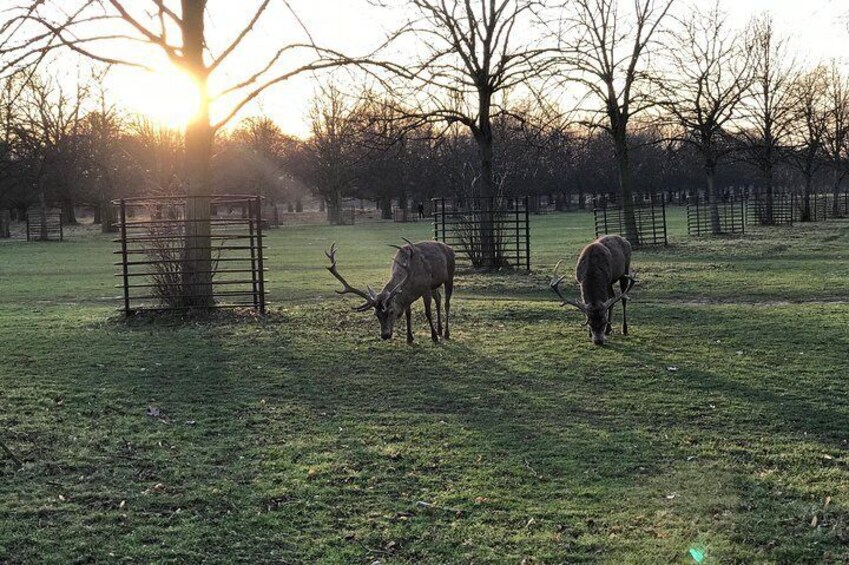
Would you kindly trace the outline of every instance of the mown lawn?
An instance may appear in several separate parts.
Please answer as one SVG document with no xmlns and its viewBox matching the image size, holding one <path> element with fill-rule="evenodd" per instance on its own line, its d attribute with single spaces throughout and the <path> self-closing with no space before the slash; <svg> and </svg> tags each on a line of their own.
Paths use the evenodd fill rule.
<svg viewBox="0 0 849 565">
<path fill-rule="evenodd" d="M 0 451 L 0 563 L 170 562 L 175 563 L 694 563 L 703 554 L 703 563 L 848 563 L 849 554 L 849 222 L 757 230 L 743 238 L 687 240 L 680 211 L 672 211 L 671 246 L 634 255 L 639 284 L 629 305 L 631 336 L 614 335 L 605 348 L 592 347 L 577 313 L 560 309 L 546 285 L 551 268 L 561 257 L 571 264 L 592 231 L 589 214 L 534 217 L 533 273 L 489 276 L 460 273 L 453 308 L 452 342 L 431 344 L 420 307 L 417 313 L 417 343 L 380 342 L 372 315 L 352 313 L 324 268 L 323 249 L 336 239 L 340 269 L 351 282 L 381 284 L 393 251 L 384 244 L 429 235 L 428 225 L 302 226 L 275 230 L 268 237 L 270 313 L 266 320 L 207 323 L 121 322 L 115 315 L 112 243 L 101 234 L 78 234 L 61 244 L 0 243 L 0 439 L 24 462 L 20 470 Z"/>
</svg>

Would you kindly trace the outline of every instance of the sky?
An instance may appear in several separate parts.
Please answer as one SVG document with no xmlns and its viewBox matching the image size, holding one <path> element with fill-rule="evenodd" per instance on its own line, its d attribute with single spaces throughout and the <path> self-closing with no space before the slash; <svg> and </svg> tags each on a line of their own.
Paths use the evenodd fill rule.
<svg viewBox="0 0 849 565">
<path fill-rule="evenodd" d="M 790 36 L 793 44 L 800 54 L 813 60 L 845 57 L 849 49 L 849 20 L 849 4 L 844 0 L 721 0 L 721 5 L 735 25 L 742 26 L 752 17 L 767 12 L 772 13 L 779 30 L 784 34 Z"/>
<path fill-rule="evenodd" d="M 780 33 L 788 36 L 800 59 L 809 63 L 830 58 L 845 59 L 849 48 L 849 3 L 842 0 L 719 0 L 733 25 L 742 27 L 754 16 L 768 11 L 772 14 Z M 389 12 L 375 8 L 365 0 L 291 0 L 291 5 L 316 42 L 352 54 L 365 54 L 381 41 L 403 16 L 402 12 Z M 193 101 L 191 87 L 181 83 L 179 75 L 169 72 L 152 75 L 125 69 L 115 71 L 107 81 L 109 92 L 119 104 L 169 123 L 178 123 L 191 108 Z M 245 110 L 240 116 L 268 114 L 288 133 L 303 137 L 309 134 L 308 110 L 316 87 L 315 76 L 308 73 L 271 89 L 255 106 Z M 223 85 L 244 76 L 283 42 L 305 39 L 300 27 L 282 7 L 280 2 L 278 12 L 271 12 L 265 22 L 245 45 L 231 67 L 222 70 L 219 82 Z M 210 35 L 226 42 L 226 36 L 233 33 L 252 12 L 245 7 L 256 5 L 255 0 L 210 0 L 210 12 L 213 16 L 209 25 Z M 226 102 L 219 105 L 217 112 L 222 115 Z M 168 68 L 163 59 L 160 68 Z M 687 5 L 683 0 L 679 9 Z"/>
</svg>

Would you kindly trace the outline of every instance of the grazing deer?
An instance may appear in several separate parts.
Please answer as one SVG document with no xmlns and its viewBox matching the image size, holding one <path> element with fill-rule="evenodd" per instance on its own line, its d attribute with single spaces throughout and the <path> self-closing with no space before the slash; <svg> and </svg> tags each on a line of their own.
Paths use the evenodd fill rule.
<svg viewBox="0 0 849 565">
<path fill-rule="evenodd" d="M 560 284 L 567 275 L 558 278 L 557 274 L 561 261 L 556 265 L 550 286 L 562 300 L 561 306 L 571 305 L 582 311 L 586 317 L 585 325 L 589 326 L 591 339 L 595 345 L 604 345 L 606 335 L 612 333 L 612 307 L 621 299 L 623 308 L 623 335 L 627 335 L 628 331 L 626 312 L 628 293 L 636 282 L 630 273 L 631 245 L 625 238 L 614 235 L 602 237 L 584 247 L 579 257 L 576 268 L 576 278 L 581 288 L 582 302 L 566 299 L 560 291 Z M 617 280 L 620 285 L 620 295 L 616 297 L 612 286 Z"/>
<path fill-rule="evenodd" d="M 336 243 L 332 244 L 330 250 L 325 253 L 332 264 L 326 269 L 343 285 L 343 290 L 337 290 L 337 294 L 353 294 L 365 299 L 364 303 L 354 308 L 359 313 L 373 308 L 381 326 L 381 338 L 387 340 L 392 337 L 395 324 L 403 312 L 406 317 L 408 343 L 412 343 L 411 306 L 419 297 L 423 299 L 427 319 L 430 326 L 432 340 L 437 343 L 440 335 L 449 340 L 449 316 L 455 266 L 455 254 L 451 247 L 440 242 L 430 241 L 414 243 L 404 239 L 408 244 L 404 246 L 391 245 L 397 249 L 391 268 L 391 278 L 378 294 L 369 287 L 364 291 L 354 288 L 338 273 L 336 263 Z M 439 289 L 443 285 L 445 292 L 445 324 L 443 333 L 441 309 L 441 297 Z M 431 303 L 432 298 L 436 301 L 437 323 L 435 328 L 432 318 Z"/>
</svg>

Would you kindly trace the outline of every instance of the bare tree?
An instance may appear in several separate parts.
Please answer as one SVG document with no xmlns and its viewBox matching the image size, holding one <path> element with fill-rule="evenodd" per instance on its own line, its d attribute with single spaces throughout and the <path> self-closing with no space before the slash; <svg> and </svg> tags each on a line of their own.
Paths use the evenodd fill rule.
<svg viewBox="0 0 849 565">
<path fill-rule="evenodd" d="M 312 137 L 306 144 L 310 162 L 304 164 L 306 168 L 304 177 L 323 197 L 327 205 L 328 220 L 334 224 L 342 223 L 342 199 L 344 194 L 352 189 L 360 175 L 363 162 L 363 155 L 360 145 L 362 116 L 362 100 L 358 99 L 350 101 L 335 84 L 330 84 L 323 87 L 317 95 L 310 110 Z"/>
<path fill-rule="evenodd" d="M 84 152 L 80 146 L 83 135 L 83 113 L 82 108 L 89 96 L 89 91 L 81 85 L 69 90 L 52 77 L 30 75 L 23 85 L 18 101 L 20 108 L 17 121 L 12 126 L 14 139 L 12 143 L 21 167 L 19 171 L 21 179 L 29 188 L 27 203 L 37 200 L 42 211 L 40 230 L 42 239 L 47 239 L 46 213 L 49 204 L 58 203 L 61 207 L 64 223 L 75 223 L 74 204 Z"/>
<path fill-rule="evenodd" d="M 542 0 L 467 0 L 463 2 L 450 2 L 443 0 L 411 0 L 405 3 L 413 13 L 412 19 L 392 37 L 399 40 L 411 35 L 417 38 L 419 58 L 403 66 L 410 94 L 407 99 L 414 101 L 415 109 L 404 109 L 404 113 L 423 122 L 440 122 L 464 127 L 475 140 L 478 152 L 477 173 L 472 194 L 482 197 L 483 217 L 494 213 L 492 200 L 498 195 L 499 182 L 495 175 L 493 117 L 511 111 L 505 104 L 499 103 L 498 95 L 521 85 L 527 86 L 543 77 L 554 66 L 553 49 L 529 37 L 540 12 L 547 4 Z M 480 229 L 483 269 L 499 269 L 495 232 L 490 222 L 483 222 Z"/>
<path fill-rule="evenodd" d="M 827 120 L 823 138 L 822 148 L 831 169 L 832 177 L 833 206 L 832 214 L 838 217 L 841 213 L 840 201 L 841 186 L 849 172 L 849 79 L 841 72 L 836 63 L 832 62 L 826 73 L 826 85 L 825 100 Z"/>
<path fill-rule="evenodd" d="M 741 124 L 741 134 L 746 144 L 746 152 L 750 163 L 758 169 L 764 184 L 764 204 L 761 222 L 767 225 L 774 224 L 774 187 L 776 167 L 785 160 L 785 148 L 793 131 L 794 123 L 793 116 L 796 111 L 796 100 L 793 86 L 799 74 L 797 67 L 789 52 L 787 38 L 777 36 L 771 16 L 765 15 L 754 21 L 749 29 L 751 34 L 753 79 L 750 96 L 745 99 Z"/>
<path fill-rule="evenodd" d="M 634 212 L 628 135 L 633 117 L 656 105 L 657 100 L 652 91 L 653 82 L 646 69 L 648 60 L 656 44 L 658 33 L 675 0 L 633 0 L 633 9 L 626 14 L 620 11 L 621 0 L 572 0 L 569 5 L 562 34 L 563 59 L 569 71 L 569 79 L 584 86 L 592 97 L 601 102 L 603 108 L 589 124 L 594 127 L 600 127 L 609 134 L 613 142 L 619 173 L 619 186 L 624 205 L 626 237 L 634 243 L 640 243 Z"/>
<path fill-rule="evenodd" d="M 103 233 L 117 231 L 111 199 L 116 197 L 118 188 L 123 179 L 122 174 L 126 169 L 122 143 L 126 130 L 125 123 L 116 106 L 109 101 L 105 90 L 101 89 L 97 96 L 97 109 L 89 112 L 83 119 L 83 130 L 87 147 L 86 156 L 90 164 L 90 174 L 93 186 L 93 204 L 95 208 L 95 216 L 94 223 L 100 223 Z"/>
<path fill-rule="evenodd" d="M 693 147 L 702 158 L 706 185 L 705 193 L 710 206 L 711 232 L 718 235 L 722 230 L 718 205 L 719 197 L 715 181 L 717 165 L 736 149 L 727 127 L 736 116 L 742 100 L 748 94 L 752 79 L 748 46 L 744 43 L 742 35 L 729 30 L 725 15 L 716 3 L 710 10 L 703 11 L 694 6 L 687 18 L 680 20 L 668 52 L 670 62 L 668 75 L 663 80 L 663 106 L 682 130 L 682 140 Z"/>
<path fill-rule="evenodd" d="M 154 122 L 141 116 L 128 125 L 130 137 L 125 149 L 131 167 L 135 170 L 137 182 L 140 186 L 137 193 L 156 196 L 171 196 L 180 194 L 183 175 L 182 171 L 184 163 L 184 136 L 182 132 Z"/>
<path fill-rule="evenodd" d="M 295 139 L 285 134 L 274 121 L 267 117 L 252 117 L 242 120 L 234 131 L 221 141 L 214 163 L 216 183 L 219 187 L 246 185 L 251 187 L 252 193 L 263 197 L 275 207 L 279 198 L 286 197 L 283 178 L 285 177 L 284 164 L 299 142 Z"/>
<path fill-rule="evenodd" d="M 13 143 L 15 139 L 15 132 L 19 119 L 20 105 L 18 101 L 21 91 L 22 77 L 14 76 L 5 78 L 0 89 L 0 203 L 8 207 L 12 213 L 20 213 L 20 161 L 14 153 Z M 10 214 L 10 218 L 15 217 Z"/>
<path fill-rule="evenodd" d="M 828 109 L 826 105 L 827 84 L 827 68 L 819 66 L 799 76 L 793 87 L 794 96 L 796 100 L 796 111 L 793 117 L 795 122 L 790 139 L 793 144 L 790 153 L 790 162 L 801 174 L 804 180 L 803 206 L 801 220 L 806 222 L 812 220 L 811 203 L 814 178 L 826 163 L 823 151 L 828 123 Z"/>
<path fill-rule="evenodd" d="M 411 170 L 414 159 L 409 148 L 420 138 L 429 134 L 429 127 L 412 128 L 416 121 L 405 116 L 390 97 L 366 90 L 362 112 L 362 128 L 361 137 L 362 149 L 366 154 L 365 170 L 362 172 L 372 193 L 380 201 L 382 218 L 387 219 L 393 218 L 392 202 L 394 197 L 398 198 L 402 221 L 406 222 L 408 218 L 409 181 L 412 174 Z"/>
<path fill-rule="evenodd" d="M 271 0 L 258 0 L 251 10 L 246 10 L 247 18 L 225 42 L 214 41 L 205 28 L 212 11 L 207 0 L 22 0 L 5 12 L 6 20 L 0 27 L 0 70 L 41 63 L 52 50 L 64 48 L 95 61 L 150 70 L 148 62 L 155 51 L 165 55 L 172 64 L 191 77 L 198 91 L 199 107 L 186 129 L 184 179 L 187 196 L 185 233 L 186 241 L 182 275 L 184 306 L 202 308 L 212 306 L 212 266 L 210 230 L 211 160 L 214 134 L 246 106 L 269 88 L 301 73 L 348 63 L 364 63 L 364 60 L 348 59 L 337 53 L 316 48 L 311 40 L 284 44 L 238 78 L 230 79 L 240 71 L 229 64 L 255 28 L 270 12 Z M 214 123 L 210 120 L 210 106 L 214 101 L 227 105 L 222 119 Z M 215 92 L 210 87 L 218 75 L 228 85 Z M 297 54 L 305 50 L 311 60 L 303 62 Z M 292 14 L 296 27 L 301 22 Z M 125 57 L 115 53 L 134 54 Z M 212 45 L 221 46 L 213 52 Z"/>
</svg>

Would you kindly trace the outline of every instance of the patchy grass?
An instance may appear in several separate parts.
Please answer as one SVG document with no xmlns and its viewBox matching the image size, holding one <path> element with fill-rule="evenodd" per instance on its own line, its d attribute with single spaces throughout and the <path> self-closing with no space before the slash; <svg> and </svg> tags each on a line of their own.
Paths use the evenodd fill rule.
<svg viewBox="0 0 849 565">
<path fill-rule="evenodd" d="M 428 225 L 302 226 L 273 231 L 269 238 L 271 314 L 264 320 L 176 325 L 153 321 L 128 324 L 116 320 L 109 237 L 81 234 L 62 244 L 0 243 L 0 437 L 25 463 L 20 470 L 0 453 L 0 562 L 445 563 L 694 563 L 689 549 L 704 551 L 707 563 L 846 563 L 849 557 L 849 408 L 844 378 L 849 371 L 848 226 L 840 223 L 756 231 L 743 238 L 685 240 L 681 213 L 674 211 L 671 247 L 637 252 L 634 263 L 640 280 L 630 310 L 632 336 L 613 335 L 608 348 L 592 348 L 575 312 L 560 310 L 545 285 L 557 259 L 573 261 L 592 228 L 587 213 L 534 218 L 534 273 L 487 276 L 464 273 L 458 278 L 451 342 L 432 345 L 418 310 L 416 345 L 379 341 L 373 316 L 351 313 L 324 269 L 323 248 L 338 240 L 340 270 L 353 282 L 379 284 L 393 252 L 384 243 L 428 236 Z"/>
</svg>

